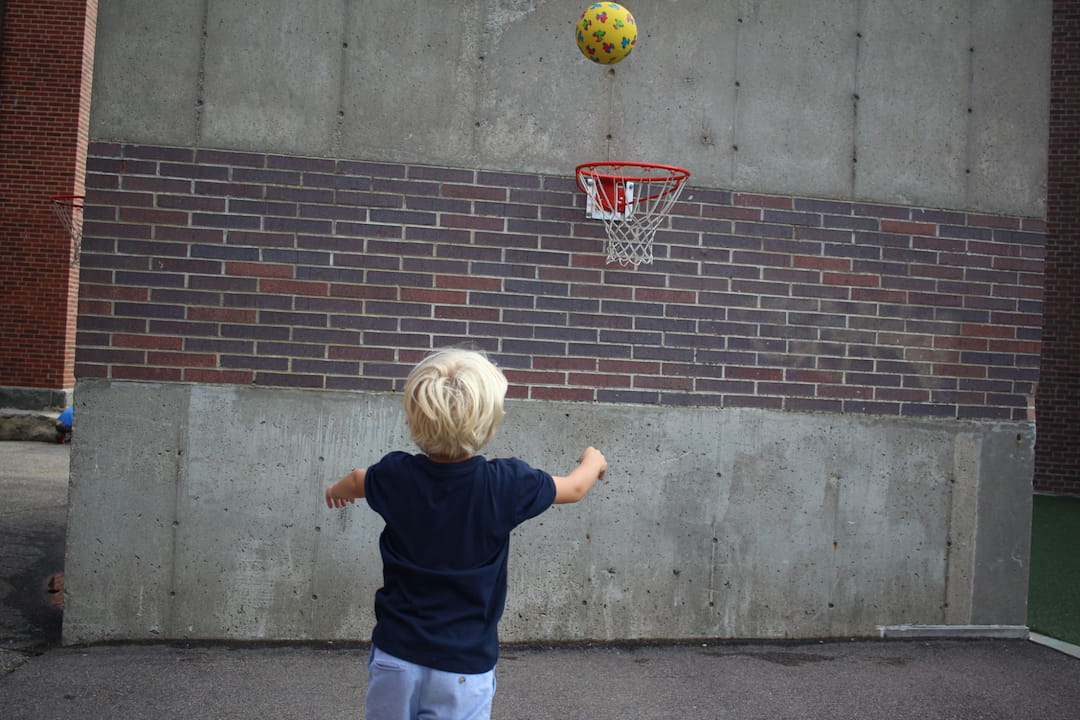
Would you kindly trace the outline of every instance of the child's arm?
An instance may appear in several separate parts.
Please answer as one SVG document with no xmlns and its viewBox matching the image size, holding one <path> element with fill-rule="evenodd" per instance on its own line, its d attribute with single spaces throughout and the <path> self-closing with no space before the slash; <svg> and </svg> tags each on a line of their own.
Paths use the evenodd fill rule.
<svg viewBox="0 0 1080 720">
<path fill-rule="evenodd" d="M 326 503 L 329 508 L 341 508 L 357 499 L 364 498 L 365 492 L 364 479 L 367 471 L 363 469 L 355 469 L 327 488 L 325 495 Z"/>
<path fill-rule="evenodd" d="M 582 499 L 591 489 L 596 481 L 604 476 L 608 468 L 607 460 L 601 452 L 590 446 L 582 454 L 578 460 L 578 466 L 568 475 L 564 477 L 553 477 L 556 487 L 555 504 L 575 503 Z"/>
</svg>

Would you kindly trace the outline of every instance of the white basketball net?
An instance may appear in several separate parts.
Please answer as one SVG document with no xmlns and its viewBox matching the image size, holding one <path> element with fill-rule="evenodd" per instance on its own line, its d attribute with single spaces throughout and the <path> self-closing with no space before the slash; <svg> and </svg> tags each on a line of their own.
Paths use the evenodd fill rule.
<svg viewBox="0 0 1080 720">
<path fill-rule="evenodd" d="M 83 216 L 83 196 L 56 196 L 51 200 L 55 214 L 61 223 L 65 226 L 72 240 L 72 257 L 69 265 L 73 266 L 79 263 L 81 251 Z"/>
<path fill-rule="evenodd" d="M 665 221 L 678 198 L 689 172 L 676 168 L 613 163 L 578 167 L 577 180 L 587 197 L 586 213 L 588 217 L 603 220 L 608 238 L 605 245 L 608 263 L 616 262 L 623 266 L 636 266 L 653 262 L 652 242 L 656 231 Z"/>
</svg>

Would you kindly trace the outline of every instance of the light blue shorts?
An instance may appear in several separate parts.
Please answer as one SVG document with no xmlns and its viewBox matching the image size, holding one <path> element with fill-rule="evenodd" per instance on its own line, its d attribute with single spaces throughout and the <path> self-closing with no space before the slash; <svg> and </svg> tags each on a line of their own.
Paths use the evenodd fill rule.
<svg viewBox="0 0 1080 720">
<path fill-rule="evenodd" d="M 366 697 L 366 720 L 489 720 L 496 686 L 494 670 L 479 674 L 464 674 L 439 671 L 402 660 L 386 653 L 373 646 L 368 665 L 369 682 Z"/>
</svg>

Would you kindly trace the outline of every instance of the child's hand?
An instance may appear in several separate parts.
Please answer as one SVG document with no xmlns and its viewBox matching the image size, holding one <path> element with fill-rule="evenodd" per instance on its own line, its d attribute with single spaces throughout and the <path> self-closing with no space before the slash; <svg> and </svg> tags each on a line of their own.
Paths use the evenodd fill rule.
<svg viewBox="0 0 1080 720">
<path fill-rule="evenodd" d="M 583 452 L 578 461 L 579 465 L 589 464 L 590 465 L 595 465 L 597 479 L 602 479 L 606 473 L 608 466 L 605 456 L 598 450 L 591 446 Z"/>
<path fill-rule="evenodd" d="M 337 496 L 334 492 L 335 486 L 331 486 L 326 489 L 325 497 L 327 506 L 332 509 L 345 507 L 347 505 L 355 502 L 356 499 Z"/>
<path fill-rule="evenodd" d="M 603 477 L 608 468 L 606 459 L 601 452 L 590 446 L 579 457 L 577 466 L 567 477 L 553 476 L 556 489 L 555 504 L 575 503 L 585 497 L 596 482 Z"/>
<path fill-rule="evenodd" d="M 327 506 L 332 509 L 337 508 L 342 508 L 365 496 L 365 489 L 364 482 L 366 471 L 362 469 L 356 469 L 351 472 L 329 487 L 324 494 Z"/>
</svg>

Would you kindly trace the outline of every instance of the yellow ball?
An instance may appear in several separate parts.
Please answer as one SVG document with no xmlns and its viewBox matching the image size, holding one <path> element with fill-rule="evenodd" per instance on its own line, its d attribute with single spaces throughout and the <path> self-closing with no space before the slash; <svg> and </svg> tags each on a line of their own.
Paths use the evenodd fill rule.
<svg viewBox="0 0 1080 720">
<path fill-rule="evenodd" d="M 599 64 L 615 64 L 627 57 L 635 45 L 637 36 L 637 29 L 635 21 L 631 13 L 619 4 L 603 2 L 590 5 L 582 14 L 576 26 L 576 40 L 579 48 L 585 57 Z"/>
</svg>

